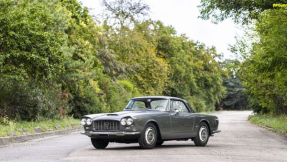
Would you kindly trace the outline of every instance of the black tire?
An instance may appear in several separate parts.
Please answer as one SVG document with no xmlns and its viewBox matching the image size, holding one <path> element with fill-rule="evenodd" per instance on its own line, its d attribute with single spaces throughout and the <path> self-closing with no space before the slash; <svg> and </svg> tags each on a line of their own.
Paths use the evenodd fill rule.
<svg viewBox="0 0 287 162">
<path fill-rule="evenodd" d="M 197 146 L 204 146 L 208 143 L 209 137 L 209 128 L 206 123 L 202 122 L 199 124 L 199 128 L 197 134 L 197 135 L 194 139 L 194 144 Z"/>
<path fill-rule="evenodd" d="M 158 141 L 156 144 L 156 146 L 160 146 L 165 142 L 163 141 Z"/>
<path fill-rule="evenodd" d="M 141 136 L 138 139 L 139 144 L 141 148 L 146 149 L 150 149 L 154 148 L 157 142 L 157 130 L 154 124 L 152 123 L 148 123 L 145 127 L 142 133 L 141 132 Z"/>
<path fill-rule="evenodd" d="M 91 138 L 91 141 L 93 145 L 96 149 L 104 149 L 108 146 L 109 142 L 109 141 L 97 139 Z"/>
</svg>

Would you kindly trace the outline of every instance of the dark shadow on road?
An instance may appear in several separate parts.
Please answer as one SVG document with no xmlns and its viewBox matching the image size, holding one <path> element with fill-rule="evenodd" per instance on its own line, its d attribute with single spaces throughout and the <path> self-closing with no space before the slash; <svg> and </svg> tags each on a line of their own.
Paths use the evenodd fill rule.
<svg viewBox="0 0 287 162">
<path fill-rule="evenodd" d="M 203 147 L 198 147 L 194 145 L 190 144 L 192 145 L 164 145 L 155 147 L 152 149 L 149 150 L 157 149 L 166 149 L 181 148 L 189 148 L 187 147 L 194 148 L 205 148 Z M 111 150 L 109 151 L 113 150 L 117 151 L 122 150 L 147 150 L 149 149 L 141 149 L 140 146 L 124 146 L 122 147 L 108 147 L 105 149 L 103 150 Z M 206 145 L 208 146 L 204 146 L 207 147 L 219 147 L 215 145 Z M 89 149 L 92 150 L 98 150 L 96 149 Z"/>
</svg>

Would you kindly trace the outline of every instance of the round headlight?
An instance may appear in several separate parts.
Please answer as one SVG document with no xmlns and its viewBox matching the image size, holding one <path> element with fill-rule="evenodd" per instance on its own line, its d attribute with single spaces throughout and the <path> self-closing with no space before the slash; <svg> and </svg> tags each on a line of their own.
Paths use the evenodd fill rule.
<svg viewBox="0 0 287 162">
<path fill-rule="evenodd" d="M 81 125 L 85 125 L 86 124 L 86 120 L 87 119 L 83 118 L 80 123 Z"/>
<path fill-rule="evenodd" d="M 87 119 L 86 122 L 87 125 L 91 125 L 92 124 L 92 120 L 91 119 Z"/>
<path fill-rule="evenodd" d="M 123 119 L 121 119 L 120 123 L 122 124 L 120 125 L 124 125 L 123 126 L 127 124 L 126 121 L 127 121 L 124 117 Z"/>
<path fill-rule="evenodd" d="M 133 123 L 133 119 L 132 118 L 128 118 L 126 122 L 128 126 L 129 125 L 132 125 Z"/>
</svg>

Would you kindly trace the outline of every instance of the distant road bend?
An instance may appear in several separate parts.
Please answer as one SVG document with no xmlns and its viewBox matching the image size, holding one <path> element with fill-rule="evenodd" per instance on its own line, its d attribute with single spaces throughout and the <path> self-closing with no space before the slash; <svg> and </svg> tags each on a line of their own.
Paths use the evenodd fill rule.
<svg viewBox="0 0 287 162">
<path fill-rule="evenodd" d="M 253 112 L 249 111 L 222 111 L 224 112 L 213 113 L 218 116 L 220 121 L 220 128 L 221 132 L 210 138 L 206 147 L 196 147 L 192 141 L 175 141 L 165 142 L 162 147 L 157 147 L 151 150 L 141 150 L 138 144 L 124 144 L 110 143 L 106 150 L 97 150 L 92 146 L 88 137 L 75 133 L 63 136 L 59 136 L 29 141 L 24 143 L 14 144 L 0 148 L 0 161 L 11 162 L 36 161 L 34 162 L 49 161 L 75 161 L 114 162 L 122 162 L 135 161 L 139 162 L 154 161 L 164 162 L 171 161 L 171 162 L 178 161 L 202 161 L 207 162 L 220 161 L 224 162 L 229 161 L 269 161 L 282 161 L 287 162 L 287 138 L 251 124 L 247 120 L 248 116 Z"/>
</svg>

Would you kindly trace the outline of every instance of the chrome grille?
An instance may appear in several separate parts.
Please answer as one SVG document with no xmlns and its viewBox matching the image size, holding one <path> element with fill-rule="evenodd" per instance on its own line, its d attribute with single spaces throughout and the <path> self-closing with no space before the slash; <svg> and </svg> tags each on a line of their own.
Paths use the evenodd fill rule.
<svg viewBox="0 0 287 162">
<path fill-rule="evenodd" d="M 120 129 L 120 125 L 119 121 L 107 120 L 102 120 L 98 121 L 94 121 L 93 123 L 93 126 L 94 130 L 118 130 Z"/>
</svg>

